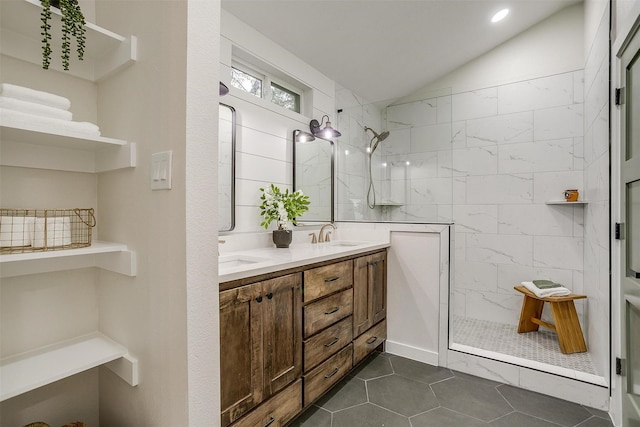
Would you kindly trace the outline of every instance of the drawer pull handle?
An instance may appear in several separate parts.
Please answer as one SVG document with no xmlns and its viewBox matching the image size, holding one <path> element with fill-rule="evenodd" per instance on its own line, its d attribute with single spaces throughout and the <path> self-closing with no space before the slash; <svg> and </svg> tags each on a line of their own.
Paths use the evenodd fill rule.
<svg viewBox="0 0 640 427">
<path fill-rule="evenodd" d="M 374 343 L 377 339 L 377 337 L 375 336 L 370 338 L 366 341 L 366 344 L 370 344 Z"/>
<path fill-rule="evenodd" d="M 340 279 L 340 276 L 333 276 L 335 277 L 328 278 L 323 281 L 326 283 L 328 283 L 336 281 Z"/>
<path fill-rule="evenodd" d="M 275 420 L 275 419 L 272 415 L 269 420 L 264 426 L 265 427 L 267 427 L 272 424 Z"/>
<path fill-rule="evenodd" d="M 327 348 L 330 347 L 334 345 L 340 340 L 339 337 L 335 337 L 332 341 L 323 346 Z"/>
<path fill-rule="evenodd" d="M 337 367 L 329 374 L 324 376 L 325 379 L 331 378 L 339 372 L 339 368 Z"/>
<path fill-rule="evenodd" d="M 263 298 L 261 295 L 255 298 L 256 302 L 261 303 L 263 299 Z"/>
<path fill-rule="evenodd" d="M 266 296 L 270 301 L 273 297 L 273 294 L 274 293 L 270 292 L 266 294 Z"/>
<path fill-rule="evenodd" d="M 337 306 L 335 307 L 330 310 L 325 312 L 324 314 L 327 315 L 332 314 L 338 311 L 340 308 L 341 307 Z"/>
</svg>

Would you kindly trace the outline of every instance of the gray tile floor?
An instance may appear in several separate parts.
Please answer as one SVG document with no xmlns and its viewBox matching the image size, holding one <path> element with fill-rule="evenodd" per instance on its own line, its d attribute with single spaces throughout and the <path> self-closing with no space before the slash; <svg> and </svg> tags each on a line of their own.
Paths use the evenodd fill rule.
<svg viewBox="0 0 640 427">
<path fill-rule="evenodd" d="M 469 427 L 483 426 L 504 427 L 613 427 L 605 412 L 503 384 L 479 378 L 444 368 L 436 367 L 385 353 L 376 353 L 357 368 L 331 391 L 291 423 L 290 427 Z"/>
</svg>

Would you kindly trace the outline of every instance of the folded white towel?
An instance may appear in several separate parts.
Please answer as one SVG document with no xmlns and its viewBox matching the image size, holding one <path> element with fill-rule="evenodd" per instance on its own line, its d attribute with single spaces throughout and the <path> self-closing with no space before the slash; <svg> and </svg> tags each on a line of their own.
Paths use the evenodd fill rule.
<svg viewBox="0 0 640 427">
<path fill-rule="evenodd" d="M 66 216 L 64 217 L 56 217 L 46 218 L 46 231 L 45 228 L 45 218 L 36 218 L 33 226 L 32 241 L 32 246 L 35 248 L 41 248 L 45 247 L 45 234 L 46 236 L 46 247 L 50 248 L 69 245 L 71 244 L 71 224 L 70 217 Z"/>
<path fill-rule="evenodd" d="M 10 216 L 0 216 L 0 247 L 23 247 L 31 245 L 31 225 L 33 224 L 34 218 L 32 217 Z"/>
<path fill-rule="evenodd" d="M 36 90 L 29 88 L 7 83 L 0 83 L 0 94 L 6 97 L 32 102 L 51 107 L 65 110 L 69 109 L 71 104 L 70 100 L 64 97 L 46 92 Z"/>
<path fill-rule="evenodd" d="M 567 288 L 562 286 L 544 289 L 538 288 L 534 283 L 529 281 L 521 282 L 524 287 L 533 293 L 538 297 L 541 298 L 559 296 L 565 296 L 571 294 L 571 291 Z"/>
<path fill-rule="evenodd" d="M 26 129 L 52 133 L 75 134 L 90 136 L 100 136 L 100 131 L 98 126 L 92 123 L 86 122 L 79 122 L 56 119 L 29 114 L 7 109 L 0 108 L 0 125 L 5 126 L 12 126 Z"/>
<path fill-rule="evenodd" d="M 72 113 L 69 111 L 31 102 L 7 97 L 0 95 L 0 108 L 2 108 L 39 116 L 68 121 L 72 121 Z"/>
</svg>

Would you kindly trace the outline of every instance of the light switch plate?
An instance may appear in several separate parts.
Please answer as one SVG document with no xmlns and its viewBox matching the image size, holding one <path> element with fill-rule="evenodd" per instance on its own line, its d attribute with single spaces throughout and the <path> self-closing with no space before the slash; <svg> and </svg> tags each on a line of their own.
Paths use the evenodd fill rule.
<svg viewBox="0 0 640 427">
<path fill-rule="evenodd" d="M 150 180 L 152 190 L 158 190 L 171 189 L 172 152 L 171 150 L 152 154 L 151 165 L 151 175 Z"/>
</svg>

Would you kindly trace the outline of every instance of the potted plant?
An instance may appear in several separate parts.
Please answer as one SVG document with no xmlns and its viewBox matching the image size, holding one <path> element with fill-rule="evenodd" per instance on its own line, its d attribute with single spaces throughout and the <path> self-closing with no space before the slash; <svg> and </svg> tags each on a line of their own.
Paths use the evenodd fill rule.
<svg viewBox="0 0 640 427">
<path fill-rule="evenodd" d="M 263 220 L 260 225 L 267 230 L 272 221 L 276 221 L 278 228 L 273 231 L 273 240 L 277 248 L 288 248 L 292 240 L 292 232 L 288 227 L 290 223 L 296 225 L 296 218 L 308 210 L 309 203 L 309 197 L 305 195 L 299 190 L 295 192 L 290 192 L 288 188 L 284 192 L 279 188 L 271 184 L 268 189 L 260 188 L 262 194 L 260 198 L 262 202 L 260 207 Z"/>
<path fill-rule="evenodd" d="M 58 7 L 61 13 L 62 29 L 62 50 L 61 54 L 63 67 L 65 71 L 69 71 L 69 66 L 71 47 L 71 37 L 75 38 L 77 46 L 76 50 L 78 55 L 78 60 L 83 60 L 86 39 L 85 32 L 85 20 L 77 0 L 40 0 L 43 7 L 41 14 L 42 44 L 43 56 L 42 63 L 43 69 L 48 69 L 50 64 L 52 51 L 50 42 L 52 37 L 50 32 L 51 28 L 50 22 L 51 18 L 51 6 Z"/>
</svg>

